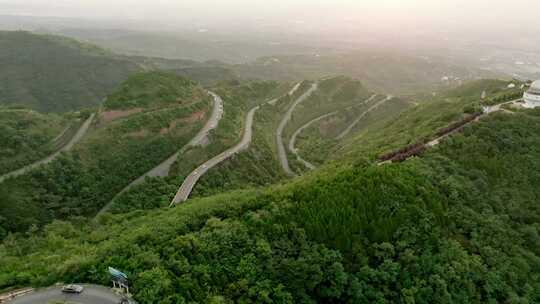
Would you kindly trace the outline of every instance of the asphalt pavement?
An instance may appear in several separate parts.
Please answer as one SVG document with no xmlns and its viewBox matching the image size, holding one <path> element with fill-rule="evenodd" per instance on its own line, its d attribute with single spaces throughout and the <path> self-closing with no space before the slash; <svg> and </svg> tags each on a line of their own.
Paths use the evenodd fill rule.
<svg viewBox="0 0 540 304">
<path fill-rule="evenodd" d="M 297 130 L 293 134 L 290 139 L 289 144 L 289 150 L 296 156 L 297 160 L 304 164 L 308 169 L 313 170 L 317 167 L 301 157 L 299 153 L 297 148 L 295 148 L 295 145 L 297 138 L 301 132 L 309 127 L 313 124 L 328 117 L 335 115 L 339 112 L 337 111 L 333 111 L 335 112 L 328 113 L 320 116 L 310 121 L 302 126 Z"/>
<path fill-rule="evenodd" d="M 392 96 L 387 96 L 386 98 L 378 102 L 372 106 L 364 112 L 356 119 L 343 131 L 335 138 L 339 140 L 343 138 L 348 135 L 357 124 L 370 112 L 374 110 L 384 103 L 392 99 L 394 97 Z M 368 99 L 363 103 L 367 103 L 373 100 L 378 95 L 373 95 Z"/>
<path fill-rule="evenodd" d="M 294 111 L 297 106 L 311 96 L 312 93 L 318 89 L 318 83 L 314 83 L 308 91 L 303 94 L 293 103 L 284 116 L 281 121 L 276 131 L 276 138 L 278 150 L 278 156 L 282 167 L 285 172 L 290 175 L 294 175 L 294 173 L 290 168 L 282 136 L 283 136 L 283 132 L 286 126 L 290 120 Z"/>
<path fill-rule="evenodd" d="M 18 297 L 13 300 L 6 302 L 9 304 L 46 304 L 58 302 L 62 303 L 85 304 L 117 304 L 120 302 L 121 298 L 110 289 L 102 286 L 90 285 L 81 285 L 85 287 L 81 294 L 76 294 L 62 293 L 62 286 L 57 286 L 43 289 L 39 289 L 20 297 Z"/>
<path fill-rule="evenodd" d="M 184 146 L 178 151 L 167 159 L 129 184 L 118 193 L 115 196 L 112 200 L 99 211 L 95 218 L 97 218 L 109 210 L 116 198 L 124 193 L 134 186 L 142 183 L 148 177 L 164 177 L 168 176 L 171 167 L 182 153 L 190 147 L 201 145 L 208 141 L 208 134 L 218 126 L 219 122 L 223 116 L 223 102 L 222 98 L 213 92 L 209 91 L 208 92 L 213 98 L 214 104 L 211 116 L 201 130 Z"/>
<path fill-rule="evenodd" d="M 255 112 L 260 108 L 258 106 L 251 109 L 247 114 L 243 138 L 240 143 L 207 161 L 189 174 L 186 178 L 173 199 L 170 206 L 186 201 L 189 197 L 194 187 L 199 180 L 207 171 L 231 157 L 235 154 L 248 148 L 252 139 L 252 129 Z"/>
</svg>

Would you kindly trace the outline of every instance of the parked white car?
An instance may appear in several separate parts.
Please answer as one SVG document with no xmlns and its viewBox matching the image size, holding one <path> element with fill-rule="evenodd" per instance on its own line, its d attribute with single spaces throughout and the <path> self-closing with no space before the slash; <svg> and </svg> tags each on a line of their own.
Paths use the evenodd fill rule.
<svg viewBox="0 0 540 304">
<path fill-rule="evenodd" d="M 67 293 L 81 293 L 84 289 L 84 287 L 80 285 L 70 284 L 62 287 L 62 292 Z"/>
</svg>

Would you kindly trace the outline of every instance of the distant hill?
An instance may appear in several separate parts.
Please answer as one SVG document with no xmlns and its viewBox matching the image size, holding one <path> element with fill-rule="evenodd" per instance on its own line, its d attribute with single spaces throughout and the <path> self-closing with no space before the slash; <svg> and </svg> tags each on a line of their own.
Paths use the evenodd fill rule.
<svg viewBox="0 0 540 304">
<path fill-rule="evenodd" d="M 496 78 L 500 76 L 495 73 L 461 65 L 451 62 L 443 58 L 431 58 L 411 55 L 385 50 L 363 50 L 345 54 L 331 55 L 305 55 L 264 57 L 248 64 L 236 65 L 232 68 L 239 77 L 250 79 L 263 79 L 296 80 L 310 78 L 317 78 L 336 75 L 344 75 L 361 80 L 366 86 L 379 91 L 396 95 L 412 95 L 421 92 L 428 92 L 455 87 L 467 81 L 482 78 Z"/>
<path fill-rule="evenodd" d="M 11 32 L 1 31 L 0 36 L 0 99 L 0 104 L 19 104 L 43 112 L 64 112 L 97 105 L 101 100 L 132 73 L 140 70 L 140 66 L 127 58 L 115 55 L 92 45 L 85 44 L 63 37 L 47 35 L 38 35 L 27 32 L 17 31 Z"/>
</svg>

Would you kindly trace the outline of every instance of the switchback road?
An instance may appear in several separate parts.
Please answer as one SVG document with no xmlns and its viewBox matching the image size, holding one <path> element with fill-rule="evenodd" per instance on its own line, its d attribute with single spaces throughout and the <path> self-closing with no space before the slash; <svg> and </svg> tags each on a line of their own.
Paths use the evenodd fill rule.
<svg viewBox="0 0 540 304">
<path fill-rule="evenodd" d="M 207 139 L 209 132 L 216 129 L 223 115 L 223 101 L 220 96 L 212 92 L 208 92 L 214 98 L 214 104 L 211 116 L 203 128 L 197 133 L 195 137 L 191 139 L 189 143 L 184 146 L 180 150 L 163 162 L 134 181 L 127 187 L 128 189 L 134 185 L 142 183 L 146 177 L 163 177 L 168 176 L 171 166 L 178 158 L 178 156 L 188 148 L 204 144 L 209 139 Z"/>
<path fill-rule="evenodd" d="M 302 95 L 293 103 L 284 116 L 279 125 L 276 131 L 276 138 L 278 150 L 278 155 L 282 167 L 285 172 L 290 175 L 294 175 L 294 172 L 290 168 L 282 136 L 283 136 L 283 132 L 286 126 L 290 120 L 294 111 L 297 106 L 311 96 L 312 93 L 318 89 L 318 83 L 314 83 L 309 90 Z"/>
<path fill-rule="evenodd" d="M 324 119 L 331 116 L 335 115 L 339 113 L 340 112 L 336 111 L 334 112 L 328 113 L 318 117 L 310 121 L 302 126 L 297 130 L 293 134 L 289 142 L 289 150 L 296 155 L 298 161 L 302 162 L 308 169 L 313 170 L 316 168 L 313 164 L 307 161 L 300 156 L 297 149 L 295 147 L 296 140 L 298 136 L 301 132 L 309 127 L 315 123 Z"/>
<path fill-rule="evenodd" d="M 379 106 L 393 98 L 393 96 L 387 96 L 386 98 L 378 102 L 369 108 L 364 112 L 355 120 L 343 131 L 335 138 L 339 140 L 341 139 L 348 135 L 357 124 L 369 113 L 379 107 Z M 373 95 L 367 100 L 363 103 L 368 103 L 372 101 L 378 95 Z"/>
<path fill-rule="evenodd" d="M 209 140 L 207 138 L 210 131 L 214 130 L 218 126 L 219 122 L 223 116 L 223 102 L 222 98 L 213 92 L 208 92 L 213 98 L 214 104 L 211 116 L 203 128 L 184 146 L 181 149 L 164 161 L 132 182 L 118 193 L 107 205 L 100 210 L 96 217 L 96 218 L 108 211 L 117 197 L 118 197 L 134 186 L 143 183 L 146 177 L 165 177 L 169 175 L 170 168 L 179 157 L 185 151 L 190 147 L 202 145 Z"/>
<path fill-rule="evenodd" d="M 75 144 L 81 140 L 87 132 L 96 114 L 91 114 L 89 118 L 85 121 L 76 133 L 70 140 L 67 144 L 54 153 L 43 159 L 12 172 L 0 176 L 0 183 L 9 178 L 16 177 L 24 174 L 31 170 L 43 165 L 50 163 L 54 160 L 63 152 L 71 150 Z"/>
<path fill-rule="evenodd" d="M 246 119 L 244 133 L 243 137 L 240 143 L 204 163 L 188 175 L 179 189 L 171 203 L 171 206 L 183 202 L 187 200 L 196 184 L 203 175 L 209 170 L 239 152 L 248 148 L 251 142 L 252 136 L 252 129 L 255 112 L 260 108 L 258 106 L 251 109 L 248 113 Z"/>
</svg>

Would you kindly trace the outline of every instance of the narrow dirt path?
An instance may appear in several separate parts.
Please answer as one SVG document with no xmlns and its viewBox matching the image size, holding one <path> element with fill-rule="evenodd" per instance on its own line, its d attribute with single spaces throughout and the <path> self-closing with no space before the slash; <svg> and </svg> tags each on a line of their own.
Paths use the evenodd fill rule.
<svg viewBox="0 0 540 304">
<path fill-rule="evenodd" d="M 255 112 L 260 108 L 260 106 L 256 106 L 249 111 L 246 117 L 243 139 L 237 145 L 227 150 L 207 161 L 188 175 L 174 197 L 170 205 L 181 203 L 188 199 L 194 187 L 199 180 L 207 171 L 236 154 L 248 148 L 252 139 L 252 129 Z"/>
<path fill-rule="evenodd" d="M 296 156 L 297 160 L 304 164 L 308 169 L 313 170 L 317 167 L 316 166 L 304 159 L 299 155 L 298 150 L 295 146 L 296 141 L 299 134 L 309 127 L 315 123 L 324 119 L 331 116 L 335 115 L 339 113 L 339 111 L 333 111 L 335 112 L 328 113 L 318 117 L 310 121 L 302 126 L 297 130 L 293 134 L 289 142 L 289 150 Z"/>
<path fill-rule="evenodd" d="M 284 116 L 279 125 L 276 131 L 276 138 L 278 150 L 278 157 L 280 161 L 282 167 L 285 172 L 289 175 L 295 175 L 293 171 L 290 168 L 285 147 L 283 141 L 283 132 L 286 126 L 290 120 L 294 111 L 297 106 L 311 96 L 312 93 L 318 89 L 318 83 L 314 83 L 309 90 L 302 95 L 293 103 Z"/>
<path fill-rule="evenodd" d="M 96 216 L 96 218 L 107 212 L 118 197 L 136 185 L 141 184 L 148 177 L 165 177 L 169 175 L 170 169 L 179 156 L 185 152 L 190 147 L 202 145 L 208 141 L 208 133 L 218 127 L 219 122 L 223 116 L 223 102 L 222 98 L 213 92 L 209 91 L 208 93 L 213 97 L 214 104 L 211 116 L 205 125 L 190 141 L 174 154 L 158 165 L 133 181 L 114 196 L 112 200 L 100 210 Z"/>
<path fill-rule="evenodd" d="M 54 153 L 43 159 L 33 163 L 15 171 L 0 176 L 0 183 L 6 180 L 6 179 L 16 177 L 24 174 L 31 170 L 41 166 L 49 163 L 56 159 L 62 153 L 71 150 L 75 144 L 81 140 L 87 132 L 92 123 L 95 116 L 94 112 L 81 126 L 74 136 L 70 139 L 68 143 Z"/>
</svg>

